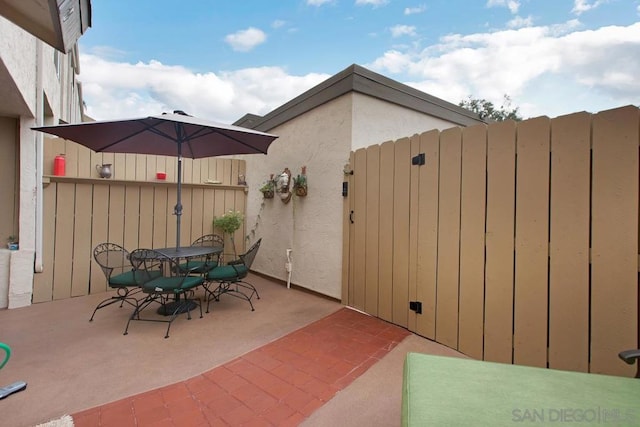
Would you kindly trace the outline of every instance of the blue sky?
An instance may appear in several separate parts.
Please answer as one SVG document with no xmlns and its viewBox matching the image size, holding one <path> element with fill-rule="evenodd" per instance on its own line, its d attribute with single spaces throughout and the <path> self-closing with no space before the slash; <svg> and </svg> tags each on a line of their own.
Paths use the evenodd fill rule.
<svg viewBox="0 0 640 427">
<path fill-rule="evenodd" d="M 92 26 L 80 40 L 80 76 L 88 114 L 97 119 L 145 116 L 178 109 L 203 118 L 230 123 L 247 113 L 265 114 L 354 63 L 456 104 L 469 95 L 501 104 L 503 95 L 509 95 L 524 117 L 546 115 L 553 117 L 578 111 L 597 111 L 640 102 L 640 0 L 314 0 L 242 1 L 92 0 Z"/>
</svg>

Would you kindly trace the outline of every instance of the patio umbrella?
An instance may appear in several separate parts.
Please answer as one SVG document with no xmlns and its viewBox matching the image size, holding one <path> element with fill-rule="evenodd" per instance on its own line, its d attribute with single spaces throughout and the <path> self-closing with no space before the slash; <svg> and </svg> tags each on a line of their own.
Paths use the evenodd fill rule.
<svg viewBox="0 0 640 427">
<path fill-rule="evenodd" d="M 176 238 L 176 250 L 180 243 L 180 219 L 182 214 L 181 193 L 182 169 L 182 158 L 186 157 L 194 159 L 224 155 L 266 153 L 269 146 L 277 136 L 237 126 L 221 124 L 192 117 L 181 111 L 174 111 L 174 113 L 140 118 L 118 120 L 86 122 L 75 124 L 35 127 L 33 129 L 76 142 L 98 152 L 147 154 L 177 156 L 178 160 L 177 201 L 174 211 L 177 223 Z"/>
</svg>

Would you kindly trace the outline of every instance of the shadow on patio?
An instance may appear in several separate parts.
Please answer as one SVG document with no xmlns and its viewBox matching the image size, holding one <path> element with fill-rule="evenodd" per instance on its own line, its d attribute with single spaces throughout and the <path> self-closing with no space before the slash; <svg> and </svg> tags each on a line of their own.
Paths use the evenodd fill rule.
<svg viewBox="0 0 640 427">
<path fill-rule="evenodd" d="M 202 320 L 196 316 L 189 321 L 183 316 L 175 321 L 170 339 L 164 339 L 164 325 L 137 321 L 126 336 L 122 335 L 130 309 L 114 306 L 99 311 L 91 324 L 88 319 L 94 307 L 105 295 L 99 294 L 39 304 L 20 309 L 0 311 L 0 339 L 14 349 L 12 359 L 0 373 L 0 384 L 5 385 L 21 379 L 28 383 L 27 389 L 0 402 L 3 424 L 15 426 L 31 426 L 68 414 L 73 414 L 127 397 L 186 380 L 217 367 L 340 310 L 343 306 L 337 302 L 278 284 L 254 275 L 250 279 L 259 289 L 262 298 L 256 301 L 256 312 L 251 312 L 245 301 L 223 297 Z M 406 332 L 407 337 L 394 349 L 325 404 L 311 413 L 303 425 L 400 425 L 402 370 L 405 354 L 409 351 L 437 354 L 460 355 L 454 351 Z"/>
</svg>

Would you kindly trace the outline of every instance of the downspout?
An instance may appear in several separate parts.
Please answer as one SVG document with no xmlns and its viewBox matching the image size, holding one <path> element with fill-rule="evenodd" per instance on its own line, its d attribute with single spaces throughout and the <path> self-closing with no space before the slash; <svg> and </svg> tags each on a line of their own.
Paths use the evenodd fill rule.
<svg viewBox="0 0 640 427">
<path fill-rule="evenodd" d="M 44 137 L 42 132 L 35 132 L 36 140 L 36 185 L 35 192 L 36 198 L 35 221 L 35 262 L 34 269 L 35 273 L 43 273 L 43 170 L 43 139 Z M 44 121 L 43 77 L 43 46 L 41 41 L 37 39 L 36 54 L 36 126 L 44 126 Z"/>
</svg>

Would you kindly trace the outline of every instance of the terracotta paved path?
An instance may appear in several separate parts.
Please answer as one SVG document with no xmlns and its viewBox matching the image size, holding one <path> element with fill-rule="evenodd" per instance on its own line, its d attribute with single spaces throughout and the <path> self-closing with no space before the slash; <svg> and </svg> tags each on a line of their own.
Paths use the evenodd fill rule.
<svg viewBox="0 0 640 427">
<path fill-rule="evenodd" d="M 344 308 L 335 313 L 214 369 L 184 381 L 74 414 L 75 427 L 172 426 L 296 426 L 383 357 L 410 333 L 406 330 L 350 309 Z M 181 357 L 181 363 L 188 359 Z"/>
</svg>

